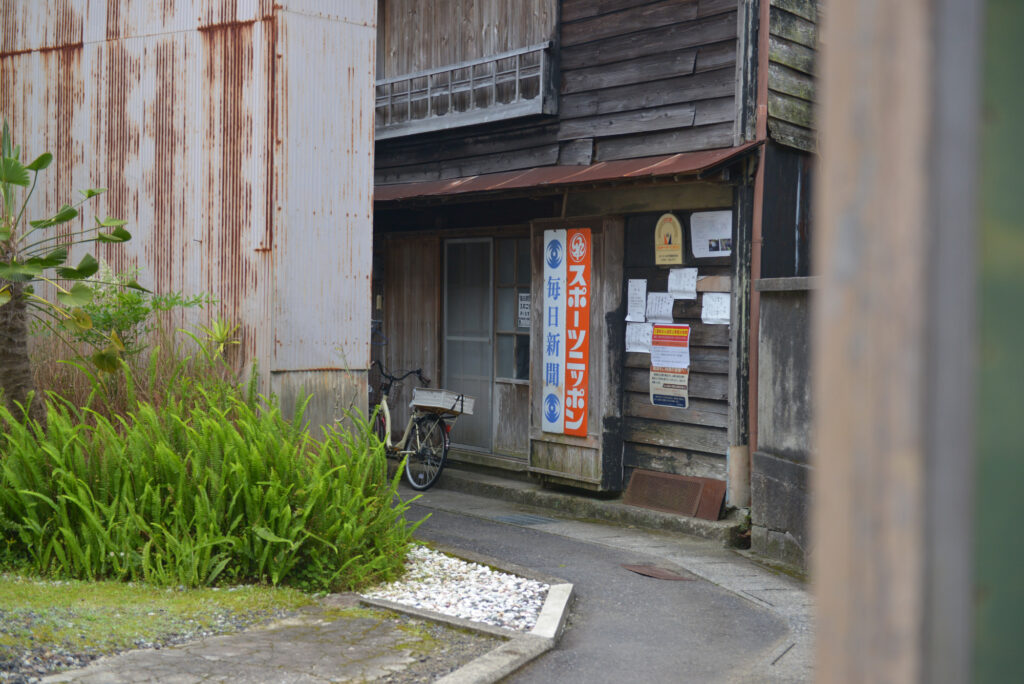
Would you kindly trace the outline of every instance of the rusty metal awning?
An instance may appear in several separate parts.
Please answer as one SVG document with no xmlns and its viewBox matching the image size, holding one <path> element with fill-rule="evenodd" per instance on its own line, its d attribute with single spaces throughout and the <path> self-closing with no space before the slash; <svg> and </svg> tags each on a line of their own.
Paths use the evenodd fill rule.
<svg viewBox="0 0 1024 684">
<path fill-rule="evenodd" d="M 704 151 L 596 163 L 591 165 L 570 165 L 535 167 L 529 169 L 441 180 L 399 184 L 379 185 L 375 187 L 374 202 L 381 202 L 473 193 L 486 193 L 534 188 L 552 188 L 587 183 L 596 183 L 625 180 L 637 180 L 676 176 L 696 176 L 740 158 L 761 143 L 755 141 L 740 146 Z"/>
</svg>

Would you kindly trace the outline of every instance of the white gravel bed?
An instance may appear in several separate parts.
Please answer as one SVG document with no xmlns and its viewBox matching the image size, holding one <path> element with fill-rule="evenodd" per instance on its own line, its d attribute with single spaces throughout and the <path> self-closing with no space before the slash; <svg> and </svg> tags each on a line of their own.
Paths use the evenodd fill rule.
<svg viewBox="0 0 1024 684">
<path fill-rule="evenodd" d="M 376 587 L 364 593 L 367 598 L 380 599 L 461 618 L 515 630 L 528 631 L 534 627 L 548 590 L 548 585 L 495 570 L 482 565 L 465 561 L 424 547 L 417 546 L 412 548 L 406 559 L 406 574 L 401 580 Z"/>
</svg>

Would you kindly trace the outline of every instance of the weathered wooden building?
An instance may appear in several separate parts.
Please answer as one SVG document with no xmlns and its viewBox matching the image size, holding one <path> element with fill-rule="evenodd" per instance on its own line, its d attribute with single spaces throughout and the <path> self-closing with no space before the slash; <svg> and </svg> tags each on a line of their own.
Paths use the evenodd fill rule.
<svg viewBox="0 0 1024 684">
<path fill-rule="evenodd" d="M 108 192 L 92 201 L 83 220 L 109 215 L 127 220 L 135 238 L 122 249 L 98 252 L 118 269 L 141 267 L 140 282 L 160 292 L 210 293 L 220 301 L 217 310 L 208 312 L 240 325 L 240 367 L 258 361 L 264 390 L 278 392 L 286 406 L 299 391 L 316 394 L 309 415 L 318 422 L 333 420 L 340 406 L 365 404 L 369 341 L 373 128 L 372 121 L 377 8 L 373 0 L 237 0 L 175 0 L 158 3 L 85 0 L 16 0 L 0 4 L 0 111 L 27 155 L 53 151 L 56 163 L 41 177 L 29 214 L 46 217 L 85 187 L 107 187 Z"/>
<path fill-rule="evenodd" d="M 374 317 L 383 320 L 387 344 L 374 350 L 390 367 L 423 367 L 438 383 L 477 396 L 478 415 L 457 425 L 453 458 L 467 463 L 530 473 L 549 482 L 597 490 L 621 490 L 638 471 L 697 476 L 730 483 L 729 501 L 742 507 L 749 503 L 751 440 L 756 435 L 758 316 L 762 253 L 775 278 L 808 274 L 807 170 L 815 146 L 812 117 L 816 4 L 811 0 L 479 0 L 379 0 L 374 217 Z M 545 269 L 551 238 L 589 228 L 588 388 L 584 434 L 547 430 L 548 352 Z M 648 293 L 667 293 L 671 270 L 696 268 L 696 298 L 675 299 L 666 321 L 690 325 L 687 408 L 652 403 L 651 355 L 626 350 L 629 281 L 643 280 Z M 682 249 L 674 264 L 655 257 L 663 215 L 672 213 L 681 225 Z M 706 322 L 705 303 L 728 303 L 725 322 Z M 726 221 L 709 252 L 708 220 Z"/>
</svg>

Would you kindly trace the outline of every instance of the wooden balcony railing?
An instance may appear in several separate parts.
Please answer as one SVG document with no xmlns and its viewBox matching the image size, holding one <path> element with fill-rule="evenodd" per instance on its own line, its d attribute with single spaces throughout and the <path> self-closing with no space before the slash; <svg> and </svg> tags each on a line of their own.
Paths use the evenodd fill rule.
<svg viewBox="0 0 1024 684">
<path fill-rule="evenodd" d="M 550 42 L 540 44 L 461 63 L 376 81 L 375 132 L 378 140 L 540 114 L 554 114 L 557 110 L 556 90 L 552 84 Z"/>
</svg>

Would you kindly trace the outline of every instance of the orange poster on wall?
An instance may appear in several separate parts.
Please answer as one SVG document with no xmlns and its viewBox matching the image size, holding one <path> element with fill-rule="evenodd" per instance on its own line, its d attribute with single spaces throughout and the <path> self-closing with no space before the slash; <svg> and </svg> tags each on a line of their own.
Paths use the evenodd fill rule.
<svg viewBox="0 0 1024 684">
<path fill-rule="evenodd" d="M 591 273 L 591 233 L 589 228 L 569 229 L 566 235 L 567 266 L 566 281 L 566 354 L 564 435 L 587 436 L 587 413 L 589 405 L 589 372 Z"/>
</svg>

